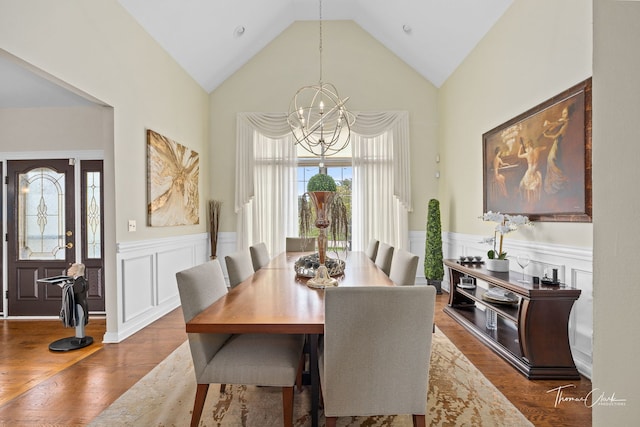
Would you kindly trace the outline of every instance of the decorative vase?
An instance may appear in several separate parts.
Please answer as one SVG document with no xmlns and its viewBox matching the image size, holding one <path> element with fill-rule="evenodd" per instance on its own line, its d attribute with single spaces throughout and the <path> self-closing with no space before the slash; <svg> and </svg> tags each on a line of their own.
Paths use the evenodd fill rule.
<svg viewBox="0 0 640 427">
<path fill-rule="evenodd" d="M 485 262 L 486 268 L 487 270 L 497 272 L 508 272 L 509 270 L 509 260 L 507 259 L 487 259 Z"/>
<path fill-rule="evenodd" d="M 312 287 L 319 288 L 323 288 L 329 286 L 337 286 L 337 280 L 330 276 L 325 264 L 327 244 L 326 229 L 330 225 L 330 221 L 327 215 L 326 208 L 330 205 L 335 193 L 331 191 L 312 191 L 307 193 L 309 194 L 314 205 L 316 216 L 315 226 L 319 229 L 319 234 L 317 239 L 318 245 L 319 263 L 320 265 L 317 270 L 314 278 L 308 280 L 307 284 Z"/>
</svg>

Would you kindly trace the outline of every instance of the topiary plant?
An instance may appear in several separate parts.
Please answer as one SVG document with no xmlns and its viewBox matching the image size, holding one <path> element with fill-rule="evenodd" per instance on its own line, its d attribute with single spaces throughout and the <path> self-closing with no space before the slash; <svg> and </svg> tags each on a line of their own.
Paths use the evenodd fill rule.
<svg viewBox="0 0 640 427">
<path fill-rule="evenodd" d="M 337 189 L 336 183 L 332 177 L 326 174 L 322 174 L 318 173 L 310 178 L 307 185 L 307 191 L 330 191 L 335 192 Z"/>
<path fill-rule="evenodd" d="M 425 276 L 429 284 L 435 286 L 439 295 L 441 292 L 441 284 L 444 274 L 441 224 L 439 202 L 437 199 L 431 199 L 428 204 L 425 253 L 424 266 Z"/>
</svg>

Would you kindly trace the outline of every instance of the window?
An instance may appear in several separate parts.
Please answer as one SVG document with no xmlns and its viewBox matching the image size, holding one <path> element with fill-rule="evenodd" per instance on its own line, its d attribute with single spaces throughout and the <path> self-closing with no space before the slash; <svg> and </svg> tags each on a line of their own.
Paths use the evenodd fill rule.
<svg viewBox="0 0 640 427">
<path fill-rule="evenodd" d="M 351 158 L 331 158 L 325 160 L 326 173 L 335 180 L 337 187 L 337 193 L 340 194 L 347 208 L 349 217 L 349 241 L 351 234 L 351 208 L 353 176 L 353 169 L 351 163 Z M 297 175 L 297 196 L 299 200 L 307 190 L 307 184 L 309 179 L 320 171 L 320 163 L 318 158 L 303 158 L 298 160 Z M 347 245 L 350 251 L 351 246 L 350 242 Z"/>
</svg>

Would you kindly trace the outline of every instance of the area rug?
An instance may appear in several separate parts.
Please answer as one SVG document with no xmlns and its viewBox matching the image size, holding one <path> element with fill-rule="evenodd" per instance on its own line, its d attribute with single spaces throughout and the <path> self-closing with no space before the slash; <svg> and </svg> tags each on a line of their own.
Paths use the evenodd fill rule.
<svg viewBox="0 0 640 427">
<path fill-rule="evenodd" d="M 441 331 L 437 330 L 433 338 L 428 399 L 427 424 L 431 426 L 531 426 L 533 425 L 485 378 Z M 188 344 L 185 342 L 148 374 L 137 383 L 90 423 L 92 427 L 135 426 L 189 426 L 196 386 Z M 200 423 L 201 427 L 226 426 L 268 427 L 282 425 L 282 401 L 280 388 L 227 385 L 225 393 L 220 395 L 218 385 L 211 384 Z M 374 417 L 343 417 L 338 419 L 338 426 L 394 426 L 403 427 L 412 425 L 411 416 L 407 415 Z M 299 427 L 311 426 L 309 387 L 304 387 L 301 393 L 295 392 L 294 417 L 294 426 Z M 321 413 L 319 424 L 324 426 L 324 417 Z"/>
</svg>

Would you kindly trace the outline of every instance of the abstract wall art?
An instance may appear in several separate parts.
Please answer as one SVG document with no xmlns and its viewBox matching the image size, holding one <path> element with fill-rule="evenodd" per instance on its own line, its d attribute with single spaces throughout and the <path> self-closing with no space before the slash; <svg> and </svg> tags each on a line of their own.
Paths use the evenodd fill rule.
<svg viewBox="0 0 640 427">
<path fill-rule="evenodd" d="M 147 130 L 148 168 L 148 225 L 154 227 L 168 226 L 191 225 L 199 223 L 199 191 L 198 187 L 199 175 L 199 154 L 192 150 L 152 130 Z"/>
</svg>

